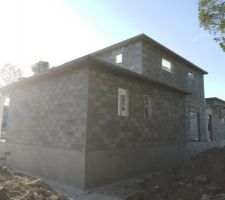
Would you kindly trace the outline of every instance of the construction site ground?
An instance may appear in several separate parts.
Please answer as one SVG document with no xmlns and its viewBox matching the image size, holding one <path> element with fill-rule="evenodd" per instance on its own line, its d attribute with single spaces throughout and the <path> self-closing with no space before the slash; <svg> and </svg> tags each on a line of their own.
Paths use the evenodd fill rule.
<svg viewBox="0 0 225 200">
<path fill-rule="evenodd" d="M 76 194 L 64 196 L 49 187 L 40 179 L 32 179 L 26 176 L 19 174 L 8 168 L 4 167 L 0 167 L 0 200 L 81 200 L 123 200 L 121 199 L 130 200 L 225 200 L 225 148 L 219 149 L 215 148 L 201 153 L 195 156 L 181 167 L 175 169 L 148 174 L 134 178 L 118 182 L 113 184 L 100 187 L 86 191 L 81 191 Z"/>
</svg>

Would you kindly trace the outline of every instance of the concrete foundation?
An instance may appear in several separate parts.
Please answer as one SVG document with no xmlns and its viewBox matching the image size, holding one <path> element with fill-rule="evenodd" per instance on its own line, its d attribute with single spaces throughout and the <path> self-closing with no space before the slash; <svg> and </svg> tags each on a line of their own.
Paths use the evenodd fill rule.
<svg viewBox="0 0 225 200">
<path fill-rule="evenodd" d="M 84 177 L 85 175 L 85 153 L 73 150 L 58 149 L 26 145 L 17 144 L 13 144 L 1 142 L 0 145 L 1 164 L 5 165 L 16 170 L 37 176 L 64 183 L 81 188 L 85 187 Z"/>
<path fill-rule="evenodd" d="M 90 188 L 99 185 L 103 183 L 109 183 L 121 179 L 147 173 L 149 172 L 171 168 L 175 167 L 179 164 L 181 149 L 177 146 L 169 146 L 167 147 L 158 147 L 139 149 L 132 149 L 105 151 L 92 151 L 87 153 L 87 173 L 86 177 L 88 181 L 87 188 Z M 101 163 L 101 165 L 98 164 Z"/>
<path fill-rule="evenodd" d="M 191 142 L 181 146 L 177 145 L 169 146 L 165 146 L 141 149 L 125 150 L 101 151 L 94 151 L 87 153 L 87 172 L 86 179 L 88 179 L 87 188 L 90 188 L 94 186 L 101 185 L 104 183 L 110 183 L 116 180 L 156 171 L 170 169 L 178 166 L 186 161 L 190 159 L 190 157 L 208 149 L 216 147 L 221 148 L 225 145 L 225 141 L 220 141 L 216 142 Z M 98 164 L 101 163 L 101 165 Z"/>
<path fill-rule="evenodd" d="M 187 161 L 190 157 L 207 149 L 216 147 L 220 148 L 225 146 L 225 141 L 212 142 L 191 142 L 181 146 L 177 145 L 138 149 L 129 150 L 125 149 L 101 151 L 92 151 L 86 154 L 86 159 L 84 153 L 79 151 L 58 149 L 38 147 L 26 145 L 14 144 L 1 142 L 0 145 L 1 164 L 22 172 L 54 181 L 61 182 L 69 186 L 85 189 L 96 187 L 105 184 L 110 183 L 138 175 L 156 171 L 174 168 Z"/>
</svg>

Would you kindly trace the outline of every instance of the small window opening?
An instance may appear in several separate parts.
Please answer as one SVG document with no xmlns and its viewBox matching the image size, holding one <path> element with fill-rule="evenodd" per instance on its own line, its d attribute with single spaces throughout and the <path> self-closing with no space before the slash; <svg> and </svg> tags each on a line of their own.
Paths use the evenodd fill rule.
<svg viewBox="0 0 225 200">
<path fill-rule="evenodd" d="M 189 116 L 190 130 L 190 140 L 195 141 L 199 141 L 200 137 L 199 138 L 200 134 L 200 126 L 199 113 L 193 112 L 189 112 Z"/>
<path fill-rule="evenodd" d="M 0 116 L 1 114 L 0 119 L 0 141 L 3 142 L 5 141 L 6 133 L 6 131 L 8 123 L 8 114 L 10 99 L 8 98 L 4 98 L 0 99 Z"/>
<path fill-rule="evenodd" d="M 151 99 L 148 95 L 144 95 L 144 117 L 145 119 L 149 119 L 152 113 L 152 109 L 151 106 L 152 108 L 151 104 L 152 106 Z"/>
<path fill-rule="evenodd" d="M 193 80 L 192 81 L 195 79 L 195 75 L 191 72 L 188 72 L 188 76 L 189 80 Z"/>
<path fill-rule="evenodd" d="M 213 137 L 212 124 L 212 115 L 208 115 L 207 117 L 208 125 L 207 123 L 208 127 L 208 139 L 209 141 L 213 141 Z"/>
<path fill-rule="evenodd" d="M 10 98 L 6 97 L 8 98 L 5 98 L 4 104 L 5 106 L 9 106 L 10 100 Z"/>
<path fill-rule="evenodd" d="M 122 63 L 122 54 L 118 54 L 116 57 L 116 62 L 117 64 Z"/>
<path fill-rule="evenodd" d="M 164 71 L 172 72 L 172 65 L 171 61 L 167 60 L 169 59 L 162 58 L 162 69 L 166 70 Z"/>
<path fill-rule="evenodd" d="M 121 116 L 129 116 L 129 100 L 128 91 L 127 89 L 119 88 L 118 89 L 118 115 Z"/>
<path fill-rule="evenodd" d="M 225 118 L 225 107 L 224 107 L 220 109 L 220 118 L 223 119 Z"/>
</svg>

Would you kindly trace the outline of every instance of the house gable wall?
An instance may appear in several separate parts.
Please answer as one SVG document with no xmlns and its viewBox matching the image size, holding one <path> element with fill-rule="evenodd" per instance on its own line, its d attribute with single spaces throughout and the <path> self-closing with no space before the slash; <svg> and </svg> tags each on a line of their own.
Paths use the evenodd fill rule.
<svg viewBox="0 0 225 200">
<path fill-rule="evenodd" d="M 213 140 L 217 141 L 224 140 L 225 140 L 225 118 L 224 113 L 225 103 L 223 103 L 216 101 L 207 101 L 206 99 L 207 105 L 207 109 L 206 113 L 207 115 L 211 115 L 212 119 L 212 132 Z"/>
<path fill-rule="evenodd" d="M 199 116 L 199 140 L 206 140 L 205 108 L 204 89 L 204 80 L 203 73 L 195 69 L 189 64 L 178 57 L 172 54 L 168 51 L 163 48 L 160 48 L 159 46 L 145 40 L 140 40 L 133 42 L 131 42 L 123 46 L 117 47 L 106 52 L 102 51 L 102 52 L 97 53 L 97 57 L 106 61 L 110 62 L 115 63 L 116 56 L 118 52 L 122 52 L 122 49 L 125 49 L 123 56 L 123 61 L 120 65 L 125 68 L 139 73 L 144 75 L 152 80 L 159 81 L 172 87 L 182 90 L 189 91 L 191 95 L 186 96 L 186 118 L 187 140 L 190 140 L 191 135 L 192 135 L 190 126 L 189 113 L 192 112 L 196 112 Z M 171 72 L 162 69 L 162 58 L 165 58 L 171 61 L 172 67 Z M 131 65 L 138 66 L 139 71 L 129 66 Z M 135 51 L 138 58 L 134 56 Z M 128 46 L 133 48 L 127 48 Z"/>
<path fill-rule="evenodd" d="M 10 97 L 10 107 L 9 126 L 7 132 L 7 142 L 47 147 L 53 147 L 67 149 L 71 149 L 83 151 L 85 140 L 87 104 L 88 82 L 88 75 L 87 68 L 83 67 L 63 74 L 52 77 L 52 78 L 43 80 L 33 84 L 24 86 L 11 92 Z"/>
<path fill-rule="evenodd" d="M 18 170 L 34 175 L 44 177 L 56 181 L 63 182 L 67 184 L 83 188 L 85 187 L 85 164 L 86 156 L 85 152 L 86 142 L 87 116 L 88 84 L 88 78 L 89 70 L 87 66 L 83 66 L 60 74 L 56 75 L 47 79 L 40 80 L 35 83 L 25 85 L 12 90 L 10 95 L 9 120 L 6 137 L 7 155 L 7 165 Z"/>
<path fill-rule="evenodd" d="M 168 167 L 175 160 L 177 152 L 173 154 L 176 148 L 170 146 L 185 145 L 185 96 L 182 94 L 163 87 L 157 86 L 148 82 L 134 79 L 125 76 L 112 73 L 96 66 L 91 69 L 90 73 L 89 100 L 88 121 L 87 144 L 87 164 L 86 179 L 87 187 L 91 187 L 97 185 L 121 178 L 127 175 L 148 171 L 147 167 L 159 167 L 161 162 L 167 161 L 167 154 L 173 161 L 164 165 Z M 123 88 L 128 90 L 129 94 L 129 116 L 118 116 L 118 88 Z M 145 119 L 144 114 L 144 95 L 148 95 L 151 99 L 152 105 L 152 113 L 149 119 Z M 160 155 L 154 164 L 154 158 L 145 155 L 151 151 L 155 152 L 153 148 L 162 148 L 165 155 L 159 150 L 158 152 Z M 143 163 L 140 160 L 140 154 L 144 152 L 143 157 Z M 167 148 L 171 148 L 168 152 L 164 152 Z M 96 162 L 102 165 L 97 167 Z M 126 161 L 131 164 L 126 165 Z M 124 165 L 124 168 L 119 167 Z"/>
</svg>

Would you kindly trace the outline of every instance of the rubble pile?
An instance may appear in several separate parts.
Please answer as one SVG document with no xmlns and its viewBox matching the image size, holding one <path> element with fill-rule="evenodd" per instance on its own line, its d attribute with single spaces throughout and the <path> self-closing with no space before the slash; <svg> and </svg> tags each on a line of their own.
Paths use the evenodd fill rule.
<svg viewBox="0 0 225 200">
<path fill-rule="evenodd" d="M 151 176 L 139 183 L 141 190 L 133 194 L 129 195 L 124 199 L 129 200 L 225 200 L 225 148 L 219 149 L 215 148 L 215 149 L 208 150 L 198 155 L 193 157 L 189 162 L 180 168 L 153 174 Z"/>
<path fill-rule="evenodd" d="M 14 171 L 9 169 L 5 167 L 0 167 L 0 200 L 67 200 L 71 199 L 60 195 L 49 187 L 43 183 L 41 179 L 33 180 L 29 178 L 14 172 Z"/>
</svg>

